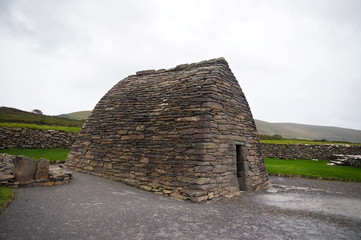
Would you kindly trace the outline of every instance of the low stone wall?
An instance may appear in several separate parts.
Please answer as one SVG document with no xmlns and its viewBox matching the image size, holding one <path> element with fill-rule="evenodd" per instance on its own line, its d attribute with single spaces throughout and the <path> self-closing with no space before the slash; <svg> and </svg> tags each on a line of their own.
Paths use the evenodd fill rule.
<svg viewBox="0 0 361 240">
<path fill-rule="evenodd" d="M 361 146 L 347 145 L 318 145 L 298 144 L 292 145 L 294 144 L 262 144 L 262 152 L 264 157 L 284 159 L 310 159 L 329 160 L 333 159 L 335 154 L 352 155 L 361 155 Z"/>
<path fill-rule="evenodd" d="M 36 129 L 16 128 L 0 128 L 0 149 L 28 148 L 70 148 L 74 142 L 78 134 L 69 132 L 53 130 L 40 130 Z"/>
<path fill-rule="evenodd" d="M 70 148 L 75 141 L 77 133 L 66 132 L 62 131 L 52 130 L 24 129 L 16 128 L 0 128 L 0 149 L 27 148 Z M 262 152 L 264 157 L 284 159 L 314 159 L 327 160 L 334 159 L 334 155 L 340 154 L 345 155 L 361 155 L 361 146 L 345 145 L 319 145 L 297 144 L 266 144 L 262 144 Z"/>
</svg>

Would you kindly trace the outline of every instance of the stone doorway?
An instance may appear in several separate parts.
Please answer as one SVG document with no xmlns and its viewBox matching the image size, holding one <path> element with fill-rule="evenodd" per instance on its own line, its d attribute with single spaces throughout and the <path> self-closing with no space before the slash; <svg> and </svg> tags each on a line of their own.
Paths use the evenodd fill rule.
<svg viewBox="0 0 361 240">
<path fill-rule="evenodd" d="M 245 191 L 247 190 L 246 177 L 246 159 L 245 152 L 246 148 L 241 145 L 236 145 L 236 158 L 237 174 L 237 178 L 240 190 Z"/>
</svg>

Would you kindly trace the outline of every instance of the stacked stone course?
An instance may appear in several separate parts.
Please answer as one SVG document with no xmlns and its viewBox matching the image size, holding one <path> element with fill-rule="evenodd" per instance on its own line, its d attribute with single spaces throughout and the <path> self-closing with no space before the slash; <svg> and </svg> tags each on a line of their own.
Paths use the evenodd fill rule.
<svg viewBox="0 0 361 240">
<path fill-rule="evenodd" d="M 28 148 L 70 148 L 75 141 L 77 134 L 69 132 L 53 130 L 43 130 L 23 128 L 0 128 L 0 149 Z"/>
<path fill-rule="evenodd" d="M 266 183 L 266 171 L 260 145 L 253 118 L 243 92 L 225 60 L 221 58 L 192 64 L 184 64 L 168 70 L 156 70 L 141 71 L 120 81 L 101 99 L 84 125 L 76 141 L 73 145 L 66 164 L 69 168 L 112 179 L 153 192 L 171 196 L 175 198 L 197 202 L 209 201 L 239 195 L 240 184 L 247 189 L 253 189 Z M 237 171 L 236 152 L 237 144 L 241 150 L 244 162 Z M 237 176 L 242 176 L 243 182 L 239 183 Z"/>
</svg>

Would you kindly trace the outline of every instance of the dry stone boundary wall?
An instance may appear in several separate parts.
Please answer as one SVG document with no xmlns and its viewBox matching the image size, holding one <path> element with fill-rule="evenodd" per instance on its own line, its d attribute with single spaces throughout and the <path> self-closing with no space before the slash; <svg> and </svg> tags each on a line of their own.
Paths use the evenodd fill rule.
<svg viewBox="0 0 361 240">
<path fill-rule="evenodd" d="M 75 141 L 78 133 L 65 132 L 63 131 L 49 130 L 25 129 L 15 128 L 0 128 L 0 149 L 27 148 L 70 148 Z M 289 144 L 261 144 L 264 157 L 284 159 L 312 159 L 329 160 L 334 158 L 334 155 L 340 154 L 345 155 L 361 155 L 361 146 L 345 145 L 327 145 Z"/>
<path fill-rule="evenodd" d="M 74 142 L 78 134 L 69 132 L 53 130 L 40 130 L 36 129 L 16 128 L 0 128 L 0 149 L 28 148 L 70 148 Z"/>
<path fill-rule="evenodd" d="M 319 145 L 297 144 L 262 144 L 262 152 L 264 157 L 284 159 L 310 159 L 329 160 L 334 159 L 334 155 L 340 154 L 345 155 L 361 155 L 361 146 L 349 145 Z"/>
<path fill-rule="evenodd" d="M 27 148 L 70 148 L 75 141 L 77 133 L 52 130 L 46 130 L 11 128 L 0 128 L 0 149 Z M 312 159 L 329 160 L 334 158 L 334 155 L 340 154 L 345 155 L 361 155 L 361 146 L 345 145 L 327 145 L 289 144 L 261 144 L 264 157 L 284 159 Z"/>
</svg>

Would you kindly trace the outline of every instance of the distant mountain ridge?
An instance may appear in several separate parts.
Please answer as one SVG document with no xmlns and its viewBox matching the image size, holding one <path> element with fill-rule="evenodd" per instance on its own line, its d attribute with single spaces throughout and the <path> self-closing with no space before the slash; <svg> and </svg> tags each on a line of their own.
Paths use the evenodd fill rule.
<svg viewBox="0 0 361 240">
<path fill-rule="evenodd" d="M 292 123 L 272 123 L 255 119 L 256 126 L 259 134 L 268 135 L 273 135 L 278 134 L 285 138 L 307 139 L 318 140 L 325 139 L 329 141 L 339 141 L 357 143 L 361 143 L 361 130 L 357 130 L 335 127 L 320 126 Z M 82 122 L 79 121 L 75 122 L 65 122 L 67 121 L 86 120 L 92 111 L 82 111 L 59 115 L 56 117 L 61 117 L 60 119 L 53 116 L 48 116 L 31 113 L 17 109 L 4 107 L 0 107 L 0 122 L 32 123 L 46 125 L 82 126 Z M 65 118 L 70 120 L 63 119 Z"/>
<path fill-rule="evenodd" d="M 75 112 L 66 114 L 56 115 L 59 117 L 71 119 L 82 120 L 86 120 L 89 116 L 91 113 L 91 111 L 79 111 Z"/>
<path fill-rule="evenodd" d="M 320 140 L 325 139 L 331 141 L 341 141 L 357 143 L 361 143 L 361 130 L 348 129 L 344 128 L 323 126 L 319 126 L 303 124 L 293 123 L 272 123 L 260 120 L 255 119 L 256 126 L 259 134 L 269 135 L 273 135 L 277 134 L 282 136 L 285 138 L 308 139 L 315 140 Z M 71 119 L 85 120 L 90 115 L 91 111 L 81 111 L 72 113 L 59 115 L 59 116 Z"/>
<path fill-rule="evenodd" d="M 325 139 L 331 141 L 341 141 L 357 143 L 361 143 L 361 130 L 348 129 L 344 128 L 324 126 L 309 125 L 305 124 L 291 123 L 272 123 L 264 121 L 259 120 L 255 120 L 257 129 L 259 134 L 270 135 L 278 134 L 285 138 L 311 139 L 316 140 L 320 140 Z"/>
</svg>

